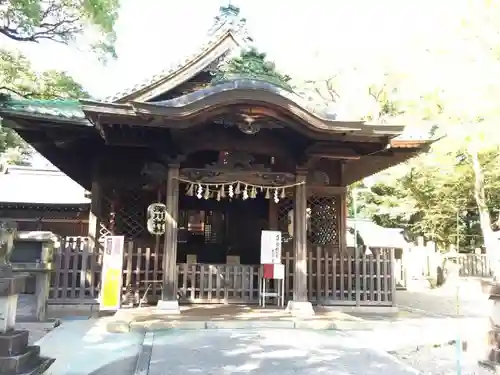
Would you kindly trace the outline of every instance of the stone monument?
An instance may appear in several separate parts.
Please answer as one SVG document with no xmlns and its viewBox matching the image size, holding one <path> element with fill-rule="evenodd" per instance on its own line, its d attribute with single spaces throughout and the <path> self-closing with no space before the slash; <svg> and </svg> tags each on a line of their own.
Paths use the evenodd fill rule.
<svg viewBox="0 0 500 375">
<path fill-rule="evenodd" d="M 29 330 L 15 330 L 15 322 L 18 296 L 24 290 L 24 281 L 27 275 L 13 272 L 10 263 L 10 256 L 13 249 L 14 239 L 16 235 L 16 227 L 14 223 L 10 222 L 0 221 L 0 375 L 28 375 L 43 374 L 54 361 L 54 359 L 46 358 L 40 356 L 40 348 L 37 346 L 28 346 Z"/>
</svg>

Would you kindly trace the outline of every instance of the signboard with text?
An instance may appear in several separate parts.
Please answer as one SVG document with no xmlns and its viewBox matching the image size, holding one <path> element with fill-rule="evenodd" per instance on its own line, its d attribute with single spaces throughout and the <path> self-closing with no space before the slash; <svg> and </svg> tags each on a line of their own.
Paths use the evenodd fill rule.
<svg viewBox="0 0 500 375">
<path fill-rule="evenodd" d="M 281 237 L 281 232 L 277 231 L 263 230 L 261 233 L 261 264 L 281 264 L 281 248 L 282 244 Z"/>
<path fill-rule="evenodd" d="M 123 253 L 124 251 L 124 236 L 106 236 L 104 242 L 104 252 L 103 259 L 100 298 L 100 310 L 118 310 L 121 304 L 122 284 Z"/>
</svg>

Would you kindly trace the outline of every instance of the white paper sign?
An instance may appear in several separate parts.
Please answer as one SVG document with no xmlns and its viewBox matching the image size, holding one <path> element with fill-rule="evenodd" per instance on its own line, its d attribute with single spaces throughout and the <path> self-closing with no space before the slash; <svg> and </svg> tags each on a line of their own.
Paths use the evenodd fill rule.
<svg viewBox="0 0 500 375">
<path fill-rule="evenodd" d="M 281 280 L 283 280 L 285 277 L 285 268 L 283 264 L 275 264 L 274 267 L 274 279 Z"/>
<path fill-rule="evenodd" d="M 273 231 L 263 230 L 261 233 L 261 264 L 277 264 L 281 263 L 281 231 Z"/>
</svg>

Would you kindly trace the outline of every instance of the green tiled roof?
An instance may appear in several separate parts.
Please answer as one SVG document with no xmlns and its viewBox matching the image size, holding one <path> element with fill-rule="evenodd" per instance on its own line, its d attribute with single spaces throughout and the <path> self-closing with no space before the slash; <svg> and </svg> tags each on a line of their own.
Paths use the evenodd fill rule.
<svg viewBox="0 0 500 375">
<path fill-rule="evenodd" d="M 68 119 L 86 119 L 85 115 L 81 109 L 80 102 L 77 100 L 70 99 L 62 100 L 64 99 L 52 100 L 39 100 L 31 99 L 17 100 L 9 99 L 3 102 L 0 102 L 0 113 L 3 111 L 22 112 L 47 116 L 62 117 Z"/>
</svg>

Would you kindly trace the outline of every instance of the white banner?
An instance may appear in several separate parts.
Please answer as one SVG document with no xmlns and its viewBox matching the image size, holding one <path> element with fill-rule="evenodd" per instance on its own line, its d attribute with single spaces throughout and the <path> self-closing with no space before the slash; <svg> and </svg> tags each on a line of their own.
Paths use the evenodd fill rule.
<svg viewBox="0 0 500 375">
<path fill-rule="evenodd" d="M 281 264 L 281 232 L 277 231 L 263 230 L 261 233 L 261 264 Z"/>
</svg>

